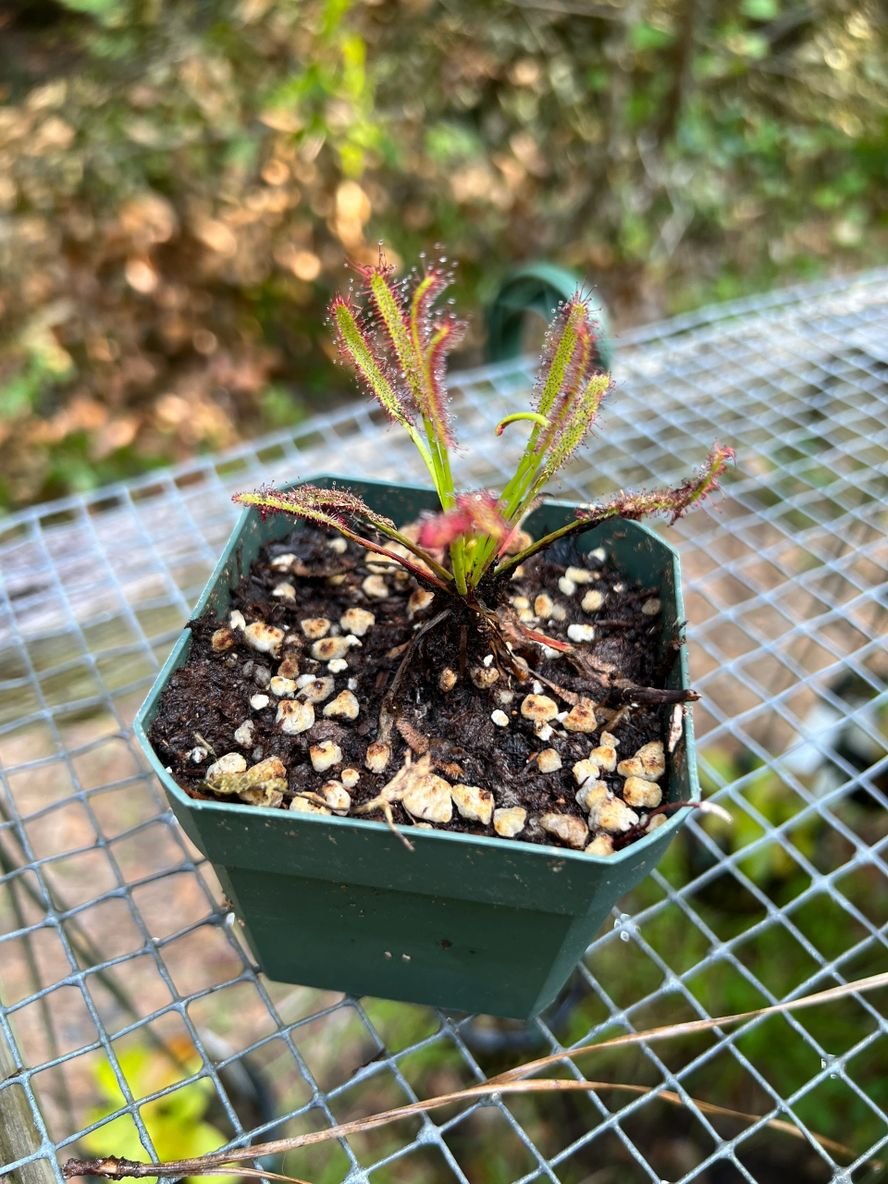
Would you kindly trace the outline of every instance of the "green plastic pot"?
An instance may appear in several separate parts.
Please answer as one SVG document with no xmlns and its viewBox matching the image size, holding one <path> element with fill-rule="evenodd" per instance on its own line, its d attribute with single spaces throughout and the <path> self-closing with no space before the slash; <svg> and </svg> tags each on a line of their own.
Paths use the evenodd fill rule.
<svg viewBox="0 0 888 1184">
<path fill-rule="evenodd" d="M 285 812 L 236 803 L 193 800 L 178 786 L 153 751 L 147 735 L 170 675 L 187 660 L 192 634 L 186 626 L 137 716 L 134 732 L 167 792 L 173 811 L 189 838 L 211 861 L 262 969 L 273 980 L 516 1018 L 533 1017 L 554 1000 L 615 903 L 655 867 L 687 812 L 672 813 L 665 825 L 607 858 L 566 849 L 434 830 L 411 831 L 412 853 L 384 825 L 366 820 Z M 660 590 L 663 650 L 673 646 L 676 624 L 683 620 L 678 558 L 672 548 L 644 526 L 616 521 L 580 538 L 580 548 L 605 546 L 629 579 Z M 265 519 L 252 510 L 244 511 L 196 607 L 195 618 L 207 610 L 226 616 L 231 593 L 265 544 L 290 534 L 295 522 L 282 514 Z M 347 485 L 379 511 L 402 523 L 437 505 L 433 491 L 322 476 L 312 483 Z M 668 770 L 667 801 L 699 799 L 690 714 L 684 714 L 684 735 Z M 527 524 L 531 531 L 551 530 L 574 517 L 569 505 L 553 503 L 542 505 Z M 686 658 L 682 646 L 672 664 L 669 686 L 687 685 Z"/>
<path fill-rule="evenodd" d="M 572 271 L 547 262 L 520 265 L 506 275 L 491 303 L 487 318 L 487 360 L 496 363 L 512 360 L 522 355 L 526 349 L 525 332 L 528 316 L 538 318 L 541 324 L 550 325 L 562 302 L 569 300 L 583 285 L 583 280 Z M 604 370 L 612 370 L 615 350 L 607 309 L 598 297 L 593 312 L 596 329 L 597 364 Z"/>
</svg>

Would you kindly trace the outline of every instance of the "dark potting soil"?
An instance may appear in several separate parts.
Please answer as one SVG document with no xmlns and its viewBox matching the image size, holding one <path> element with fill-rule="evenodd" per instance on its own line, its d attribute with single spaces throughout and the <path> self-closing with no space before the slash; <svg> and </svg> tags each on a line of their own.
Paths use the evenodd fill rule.
<svg viewBox="0 0 888 1184">
<path fill-rule="evenodd" d="M 267 546 L 231 597 L 232 618 L 221 620 L 209 613 L 191 623 L 193 642 L 187 663 L 172 675 L 149 734 L 153 747 L 180 786 L 194 798 L 215 798 L 206 778 L 216 759 L 239 753 L 241 769 L 277 756 L 285 774 L 271 802 L 281 809 L 320 807 L 331 787 L 347 787 L 346 812 L 353 815 L 378 795 L 405 764 L 418 761 L 452 785 L 475 786 L 492 793 L 496 810 L 521 806 L 528 814 L 516 839 L 562 845 L 538 820 L 553 813 L 590 821 L 575 796 L 582 778 L 572 768 L 613 734 L 620 762 L 654 740 L 666 744 L 677 695 L 651 704 L 641 688 L 661 688 L 678 653 L 677 641 L 663 652 L 659 603 L 653 591 L 629 584 L 601 549 L 586 555 L 564 545 L 530 559 L 498 594 L 499 616 L 513 652 L 531 668 L 522 682 L 507 666 L 508 656 L 458 608 L 437 620 L 448 606 L 443 593 L 427 596 L 403 569 L 325 532 L 299 526 L 288 539 Z M 451 821 L 429 823 L 394 800 L 391 819 L 406 834 L 415 824 L 478 834 L 504 833 L 494 823 L 465 819 L 454 807 Z M 615 849 L 641 835 L 652 822 L 651 810 L 635 807 L 636 820 L 619 828 L 590 825 L 588 840 L 605 833 Z M 294 735 L 282 730 L 280 704 L 288 699 L 300 704 L 315 695 L 313 725 Z M 365 765 L 369 744 L 379 738 L 381 721 L 392 751 L 383 772 L 373 772 Z M 545 723 L 526 717 L 521 708 L 528 694 L 554 702 L 559 715 Z M 569 731 L 572 707 L 595 703 L 595 731 Z M 521 640 L 519 624 L 571 646 L 570 655 Z M 326 742 L 339 747 L 341 760 L 316 772 L 309 750 Z M 339 620 L 349 608 L 372 612 L 373 622 L 358 638 L 350 629 Z M 615 799 L 624 794 L 626 774 L 601 768 L 596 775 Z M 327 657 L 339 643 L 317 649 L 320 635 L 351 640 L 341 657 Z M 538 753 L 554 749 L 562 767 L 544 773 L 537 765 Z M 571 626 L 593 627 L 594 640 L 573 640 Z M 259 622 L 272 627 L 267 637 L 242 626 L 238 612 L 247 626 Z M 363 817 L 384 820 L 379 808 Z"/>
</svg>

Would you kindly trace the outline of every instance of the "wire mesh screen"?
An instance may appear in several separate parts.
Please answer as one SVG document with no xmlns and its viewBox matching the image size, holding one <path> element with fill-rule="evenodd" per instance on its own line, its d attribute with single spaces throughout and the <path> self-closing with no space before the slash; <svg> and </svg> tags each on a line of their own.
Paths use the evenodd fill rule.
<svg viewBox="0 0 888 1184">
<path fill-rule="evenodd" d="M 733 826 L 692 819 L 658 871 L 620 905 L 558 1005 L 527 1026 L 272 983 L 258 973 L 209 867 L 188 844 L 132 740 L 130 723 L 236 518 L 229 493 L 260 480 L 333 472 L 421 478 L 409 446 L 364 407 L 349 407 L 237 452 L 9 518 L 0 525 L 0 1122 L 0 1173 L 24 1182 L 61 1180 L 59 1161 L 78 1153 L 176 1157 L 228 1143 L 300 1133 L 481 1081 L 527 1058 L 617 1032 L 746 1010 L 886 969 L 886 653 L 884 649 L 888 432 L 888 272 L 723 307 L 637 333 L 621 343 L 616 390 L 597 435 L 554 492 L 586 501 L 610 490 L 682 477 L 716 437 L 737 447 L 738 460 L 721 499 L 670 531 L 682 554 L 704 789 L 731 811 Z M 561 1072 L 645 1086 L 636 1094 L 601 1091 L 540 1099 L 496 1096 L 292 1154 L 272 1166 L 312 1181 L 635 1182 L 875 1180 L 888 1153 L 888 1043 L 876 993 L 805 1011 L 564 1065 Z M 462 375 L 455 385 L 464 484 L 498 484 L 514 456 L 492 428 L 529 384 L 526 369 L 516 365 Z M 762 1116 L 743 1122 L 708 1112 L 699 1099 Z M 766 1122 L 777 1117 L 797 1128 L 801 1141 Z"/>
</svg>

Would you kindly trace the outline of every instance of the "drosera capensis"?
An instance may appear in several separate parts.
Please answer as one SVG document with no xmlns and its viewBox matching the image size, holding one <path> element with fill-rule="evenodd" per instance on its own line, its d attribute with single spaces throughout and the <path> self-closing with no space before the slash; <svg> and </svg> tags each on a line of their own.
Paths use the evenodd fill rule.
<svg viewBox="0 0 888 1184">
<path fill-rule="evenodd" d="M 715 490 L 734 450 L 716 443 L 698 472 L 677 486 L 639 492 L 621 492 L 609 500 L 578 507 L 574 521 L 534 540 L 525 535 L 520 525 L 548 485 L 587 437 L 613 384 L 612 376 L 600 368 L 590 296 L 580 290 L 560 305 L 545 336 L 530 407 L 509 412 L 496 427 L 497 435 L 529 424 L 528 438 L 514 472 L 498 495 L 488 490 L 460 491 L 454 482 L 452 456 L 455 447 L 446 380 L 447 358 L 466 328 L 450 307 L 440 310 L 439 301 L 452 280 L 452 268 L 443 260 L 428 262 L 399 279 L 381 249 L 377 263 L 353 266 L 357 283 L 330 303 L 330 321 L 341 356 L 355 372 L 362 386 L 409 436 L 428 471 L 440 503 L 440 513 L 424 518 L 417 532 L 407 533 L 346 488 L 323 489 L 307 484 L 283 492 L 268 488 L 235 494 L 234 501 L 266 514 L 281 512 L 338 532 L 367 550 L 397 561 L 425 587 L 448 594 L 491 639 L 498 656 L 519 676 L 522 668 L 509 658 L 516 630 L 524 642 L 565 650 L 569 646 L 511 619 L 505 629 L 498 611 L 507 579 L 524 561 L 561 538 L 590 531 L 610 518 L 633 520 L 662 515 L 675 522 Z"/>
</svg>

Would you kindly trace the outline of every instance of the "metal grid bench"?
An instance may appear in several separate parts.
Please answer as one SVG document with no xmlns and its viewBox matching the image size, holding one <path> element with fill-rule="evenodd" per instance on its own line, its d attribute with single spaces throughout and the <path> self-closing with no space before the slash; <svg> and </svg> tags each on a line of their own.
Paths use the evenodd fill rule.
<svg viewBox="0 0 888 1184">
<path fill-rule="evenodd" d="M 724 496 L 671 531 L 682 552 L 702 771 L 709 790 L 736 818 L 730 836 L 694 819 L 666 861 L 593 945 L 564 1004 L 525 1027 L 270 983 L 257 973 L 209 869 L 180 833 L 131 738 L 132 717 L 236 518 L 230 492 L 262 480 L 335 472 L 422 478 L 408 444 L 364 405 L 350 406 L 226 454 L 0 521 L 0 1115 L 0 1177 L 32 1184 L 61 1180 L 59 1162 L 94 1141 L 102 1064 L 111 1066 L 122 1112 L 152 1156 L 149 1111 L 199 1079 L 208 1081 L 213 1126 L 232 1143 L 305 1131 L 481 1080 L 523 1059 L 611 1033 L 760 1006 L 886 969 L 886 619 L 888 412 L 888 270 L 717 307 L 630 334 L 619 345 L 618 386 L 599 430 L 555 491 L 579 499 L 682 476 L 715 437 L 735 445 L 739 459 Z M 283 1169 L 314 1181 L 727 1181 L 876 1179 L 873 1160 L 888 1154 L 887 1038 L 877 995 L 856 995 L 825 1009 L 759 1021 L 674 1044 L 643 1044 L 630 1056 L 595 1062 L 593 1075 L 675 1090 L 685 1104 L 678 1111 L 651 1094 L 475 1101 L 287 1158 Z M 498 485 L 516 445 L 492 429 L 529 382 L 518 363 L 460 375 L 454 383 L 464 485 Z M 749 1125 L 718 1119 L 695 1104 L 698 1097 L 762 1114 Z M 166 1074 L 135 1082 L 127 1054 L 147 1047 Z M 264 1083 L 263 1104 L 244 1107 L 237 1082 L 243 1073 Z M 768 1117 L 788 1118 L 804 1135 L 802 1144 L 764 1125 Z M 850 1156 L 817 1142 L 817 1133 L 851 1146 Z"/>
</svg>

